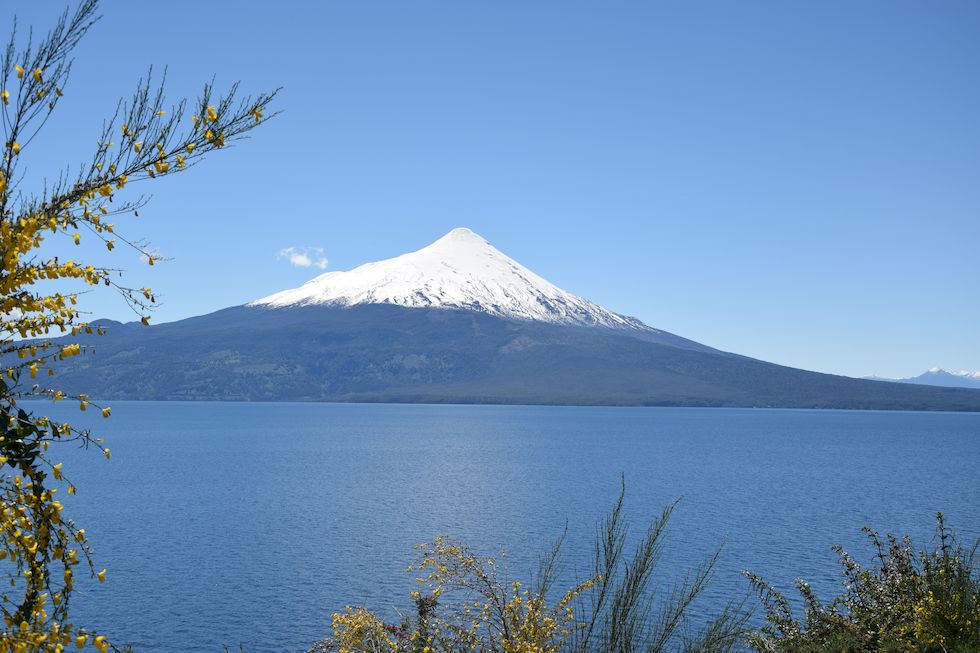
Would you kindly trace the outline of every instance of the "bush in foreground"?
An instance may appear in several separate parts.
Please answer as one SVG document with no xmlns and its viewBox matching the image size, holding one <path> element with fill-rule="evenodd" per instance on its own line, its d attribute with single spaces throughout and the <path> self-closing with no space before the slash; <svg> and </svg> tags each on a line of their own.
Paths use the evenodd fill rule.
<svg viewBox="0 0 980 653">
<path fill-rule="evenodd" d="M 821 603 L 806 582 L 797 580 L 797 587 L 803 598 L 804 610 L 802 622 L 794 617 L 787 598 L 757 576 L 746 573 L 765 607 L 767 626 L 750 635 L 750 644 L 759 651 L 786 653 L 862 653 L 866 652 L 923 653 L 963 653 L 980 651 L 980 576 L 976 563 L 977 546 L 968 549 L 958 544 L 940 512 L 937 516 L 936 548 L 916 553 L 909 537 L 881 536 L 869 528 L 864 529 L 875 551 L 875 563 L 865 569 L 840 547 L 835 547 L 842 568 L 843 592 L 828 603 Z"/>
<path fill-rule="evenodd" d="M 806 581 L 796 581 L 803 603 L 802 621 L 794 617 L 789 600 L 758 576 L 745 572 L 763 605 L 766 625 L 753 631 L 748 626 L 750 615 L 742 602 L 732 601 L 698 630 L 690 624 L 689 608 L 709 583 L 718 553 L 666 594 L 656 591 L 653 572 L 663 547 L 663 533 L 674 506 L 667 506 L 630 557 L 624 554 L 627 527 L 622 515 L 623 494 L 597 532 L 591 576 L 558 595 L 552 592 L 561 546 L 561 539 L 544 562 L 534 584 L 505 580 L 494 558 L 479 557 L 463 543 L 442 536 L 417 548 L 417 559 L 408 569 L 416 575 L 422 591 L 412 592 L 413 611 L 394 625 L 365 608 L 350 608 L 333 616 L 333 636 L 316 644 L 308 653 L 536 653 L 729 652 L 749 648 L 764 653 L 971 653 L 980 651 L 980 571 L 977 566 L 977 544 L 970 549 L 959 544 L 939 512 L 934 548 L 916 552 L 909 537 L 882 536 L 866 527 L 875 562 L 865 568 L 840 547 L 834 547 L 840 558 L 844 589 L 828 603 L 820 602 Z"/>
<path fill-rule="evenodd" d="M 333 636 L 315 645 L 309 653 L 461 653 L 468 650 L 484 653 L 599 653 L 681 651 L 728 652 L 735 649 L 744 632 L 748 614 L 732 602 L 699 631 L 689 627 L 688 610 L 708 584 L 718 557 L 717 553 L 670 590 L 662 593 L 654 582 L 654 569 L 663 549 L 663 535 L 674 505 L 669 506 L 650 527 L 630 557 L 625 554 L 627 527 L 623 517 L 623 494 L 597 531 L 591 575 L 558 594 L 553 591 L 561 548 L 561 539 L 543 561 L 534 583 L 507 580 L 495 559 L 479 556 L 464 544 L 444 536 L 417 547 L 417 559 L 408 569 L 417 575 L 421 591 L 413 592 L 413 614 L 392 625 L 364 608 L 349 608 L 333 617 Z"/>
</svg>

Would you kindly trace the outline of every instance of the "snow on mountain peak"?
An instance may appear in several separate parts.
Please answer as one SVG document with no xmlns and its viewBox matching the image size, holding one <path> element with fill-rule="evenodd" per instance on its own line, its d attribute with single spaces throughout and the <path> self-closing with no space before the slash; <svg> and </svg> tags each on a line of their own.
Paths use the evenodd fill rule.
<svg viewBox="0 0 980 653">
<path fill-rule="evenodd" d="M 950 372 L 954 375 L 957 376 L 971 379 L 980 380 L 980 371 L 973 371 L 961 370 Z"/>
<path fill-rule="evenodd" d="M 948 370 L 938 367 L 933 367 L 928 370 L 927 373 L 936 374 L 945 374 L 958 377 L 980 380 L 980 371 L 956 370 Z"/>
<path fill-rule="evenodd" d="M 489 244 L 487 241 L 467 227 L 458 227 L 453 229 L 440 239 L 439 240 L 449 239 L 458 240 L 470 240 L 485 244 Z"/>
<path fill-rule="evenodd" d="M 297 288 L 283 291 L 252 302 L 248 306 L 280 307 L 310 305 L 326 305 L 391 304 L 410 307 L 449 308 L 474 310 L 511 319 L 541 321 L 561 324 L 655 331 L 638 320 L 617 314 L 561 289 L 535 274 L 495 248 L 481 236 L 469 229 L 461 227 L 454 229 L 433 243 L 419 250 L 390 259 L 365 264 L 349 271 L 328 272 L 314 278 Z"/>
</svg>

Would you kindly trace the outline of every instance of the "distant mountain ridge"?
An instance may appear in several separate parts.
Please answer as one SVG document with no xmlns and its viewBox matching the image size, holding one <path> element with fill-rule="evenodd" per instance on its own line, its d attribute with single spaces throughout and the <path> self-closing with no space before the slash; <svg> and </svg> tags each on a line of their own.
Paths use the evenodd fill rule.
<svg viewBox="0 0 980 653">
<path fill-rule="evenodd" d="M 725 352 L 646 325 L 558 288 L 502 253 L 469 229 L 455 229 L 431 245 L 412 253 L 341 272 L 323 274 L 300 286 L 239 306 L 176 322 L 144 327 L 137 324 L 107 323 L 108 336 L 81 336 L 96 352 L 68 360 L 57 377 L 59 388 L 101 399 L 319 401 L 780 407 L 980 411 L 980 390 L 886 383 L 804 371 Z"/>
<path fill-rule="evenodd" d="M 898 383 L 928 385 L 934 386 L 967 388 L 980 389 L 980 371 L 948 371 L 938 367 L 934 367 L 917 376 L 897 379 L 873 376 L 863 377 L 866 379 Z"/>
</svg>

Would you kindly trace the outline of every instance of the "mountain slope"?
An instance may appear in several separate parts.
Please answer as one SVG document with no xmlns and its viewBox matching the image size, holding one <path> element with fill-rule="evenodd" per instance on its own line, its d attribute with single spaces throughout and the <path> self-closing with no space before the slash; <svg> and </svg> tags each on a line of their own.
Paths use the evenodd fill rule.
<svg viewBox="0 0 980 653">
<path fill-rule="evenodd" d="M 606 331 L 536 322 L 509 320 L 478 312 L 453 309 L 428 309 L 368 304 L 348 307 L 314 305 L 284 308 L 236 307 L 174 323 L 148 327 L 110 323 L 108 336 L 88 338 L 97 348 L 96 354 L 72 358 L 57 378 L 60 387 L 108 399 L 283 400 L 709 406 L 947 410 L 980 410 L 980 391 L 876 382 L 803 371 L 738 356 L 675 347 Z"/>
</svg>

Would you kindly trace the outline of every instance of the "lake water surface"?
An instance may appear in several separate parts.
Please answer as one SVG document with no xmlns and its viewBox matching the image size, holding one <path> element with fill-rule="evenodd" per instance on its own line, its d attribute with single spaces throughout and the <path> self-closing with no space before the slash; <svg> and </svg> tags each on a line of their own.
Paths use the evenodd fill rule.
<svg viewBox="0 0 980 653">
<path fill-rule="evenodd" d="M 110 569 L 107 584 L 82 583 L 75 607 L 75 622 L 104 629 L 116 644 L 132 643 L 140 652 L 236 650 L 241 643 L 248 653 L 302 650 L 329 632 L 329 615 L 348 604 L 368 606 L 390 616 L 407 607 L 413 580 L 404 570 L 413 557 L 413 545 L 443 533 L 459 537 L 487 555 L 506 550 L 506 569 L 523 579 L 567 523 L 565 574 L 584 578 L 594 525 L 616 499 L 622 473 L 627 485 L 627 509 L 637 534 L 671 501 L 682 498 L 669 529 L 661 576 L 666 583 L 726 542 L 714 584 L 699 609 L 705 611 L 749 590 L 740 570 L 752 569 L 788 591 L 800 575 L 825 596 L 838 580 L 831 544 L 845 544 L 862 559 L 870 557 L 860 527 L 907 532 L 923 545 L 931 540 L 935 511 L 942 509 L 963 540 L 973 541 L 980 533 L 980 414 L 710 409 L 472 406 L 116 402 L 111 420 L 95 423 L 114 453 L 109 463 L 93 452 L 66 451 L 66 469 L 80 490 L 67 509 L 90 534 L 99 565 Z"/>
</svg>

